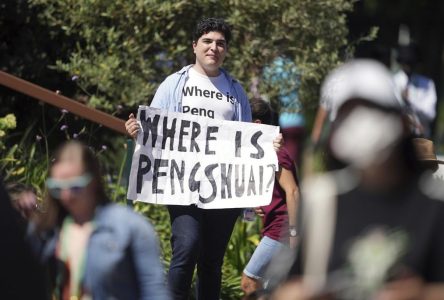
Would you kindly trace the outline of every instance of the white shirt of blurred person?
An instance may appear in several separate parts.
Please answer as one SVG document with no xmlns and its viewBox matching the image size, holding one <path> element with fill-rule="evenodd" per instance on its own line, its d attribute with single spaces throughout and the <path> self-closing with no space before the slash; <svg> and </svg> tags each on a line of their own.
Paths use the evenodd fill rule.
<svg viewBox="0 0 444 300">
<path fill-rule="evenodd" d="M 335 299 L 416 299 L 426 295 L 444 299 L 444 237 L 441 232 L 444 227 L 444 213 L 443 192 L 438 199 L 420 184 L 420 169 L 403 113 L 403 103 L 399 101 L 394 90 L 392 74 L 381 64 L 370 60 L 354 60 L 335 69 L 325 80 L 333 80 L 340 75 L 342 86 L 336 85 L 336 92 L 331 99 L 337 109 L 337 115 L 330 132 L 328 149 L 333 158 L 341 161 L 349 167 L 306 180 L 302 186 L 304 231 L 302 235 L 302 250 L 290 274 L 302 276 L 296 287 L 312 294 L 330 294 Z"/>
<path fill-rule="evenodd" d="M 228 47 L 231 37 L 231 30 L 225 20 L 214 18 L 202 19 L 197 25 L 193 37 L 192 46 L 195 56 L 195 63 L 184 67 L 179 71 L 168 76 L 160 85 L 151 103 L 152 107 L 175 111 L 217 119 L 251 122 L 251 111 L 247 96 L 239 82 L 233 78 L 221 67 L 228 52 Z M 220 299 L 221 271 L 225 251 L 237 218 L 240 213 L 240 209 L 201 209 L 194 205 L 187 206 L 169 205 L 168 209 L 172 227 L 172 257 L 168 274 L 168 283 L 175 299 L 188 299 L 195 267 L 197 266 L 197 299 Z M 135 138 L 140 127 L 132 113 L 125 125 L 129 135 Z M 276 150 L 280 148 L 283 142 L 281 133 L 273 142 Z"/>
<path fill-rule="evenodd" d="M 416 115 L 419 120 L 421 128 L 418 130 L 425 138 L 431 138 L 432 130 L 431 126 L 436 116 L 436 110 L 437 98 L 435 85 L 433 80 L 421 74 L 418 74 L 415 69 L 418 62 L 418 48 L 414 45 L 408 45 L 398 47 L 398 53 L 397 60 L 401 67 L 399 71 L 395 73 L 394 80 L 397 90 Z"/>
</svg>

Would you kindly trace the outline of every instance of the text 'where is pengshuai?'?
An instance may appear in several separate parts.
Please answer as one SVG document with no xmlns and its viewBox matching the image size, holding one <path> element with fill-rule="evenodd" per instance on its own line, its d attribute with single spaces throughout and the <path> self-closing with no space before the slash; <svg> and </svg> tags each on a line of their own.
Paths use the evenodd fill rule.
<svg viewBox="0 0 444 300">
<path fill-rule="evenodd" d="M 223 208 L 254 207 L 270 204 L 276 171 L 278 165 L 276 152 L 273 147 L 273 139 L 279 134 L 279 127 L 252 123 L 219 120 L 188 114 L 167 111 L 140 105 L 137 118 L 141 129 L 137 137 L 132 162 L 127 199 L 152 203 L 170 205 L 186 205 L 195 204 L 201 208 Z"/>
</svg>

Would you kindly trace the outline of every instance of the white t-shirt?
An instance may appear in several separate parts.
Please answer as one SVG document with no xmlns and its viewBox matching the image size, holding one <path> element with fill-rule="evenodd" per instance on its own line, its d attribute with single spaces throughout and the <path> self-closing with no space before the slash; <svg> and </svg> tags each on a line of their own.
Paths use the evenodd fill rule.
<svg viewBox="0 0 444 300">
<path fill-rule="evenodd" d="M 189 77 L 182 91 L 182 112 L 208 117 L 214 119 L 232 120 L 235 112 L 235 104 L 237 100 L 234 95 L 231 94 L 230 85 L 223 73 L 216 77 L 209 77 L 198 72 L 192 68 L 189 69 Z"/>
</svg>

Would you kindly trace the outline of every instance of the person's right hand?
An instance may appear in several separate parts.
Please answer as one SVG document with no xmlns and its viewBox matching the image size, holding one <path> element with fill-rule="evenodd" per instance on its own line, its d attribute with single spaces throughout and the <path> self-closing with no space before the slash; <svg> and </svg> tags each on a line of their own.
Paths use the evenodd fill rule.
<svg viewBox="0 0 444 300">
<path fill-rule="evenodd" d="M 139 126 L 135 117 L 133 113 L 132 112 L 129 116 L 129 118 L 125 123 L 125 127 L 127 132 L 131 137 L 136 138 L 139 130 Z"/>
</svg>

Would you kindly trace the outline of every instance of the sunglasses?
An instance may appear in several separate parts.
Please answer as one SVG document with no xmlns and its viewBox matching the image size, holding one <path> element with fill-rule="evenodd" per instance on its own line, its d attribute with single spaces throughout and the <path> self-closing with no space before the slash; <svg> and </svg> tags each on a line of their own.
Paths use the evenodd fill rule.
<svg viewBox="0 0 444 300">
<path fill-rule="evenodd" d="M 46 181 L 46 185 L 49 192 L 52 197 L 56 198 L 60 198 L 62 190 L 68 190 L 74 194 L 78 193 L 84 189 L 91 181 L 93 177 L 88 173 L 83 174 L 83 175 L 75 177 L 68 179 L 56 179 L 49 177 Z"/>
</svg>

